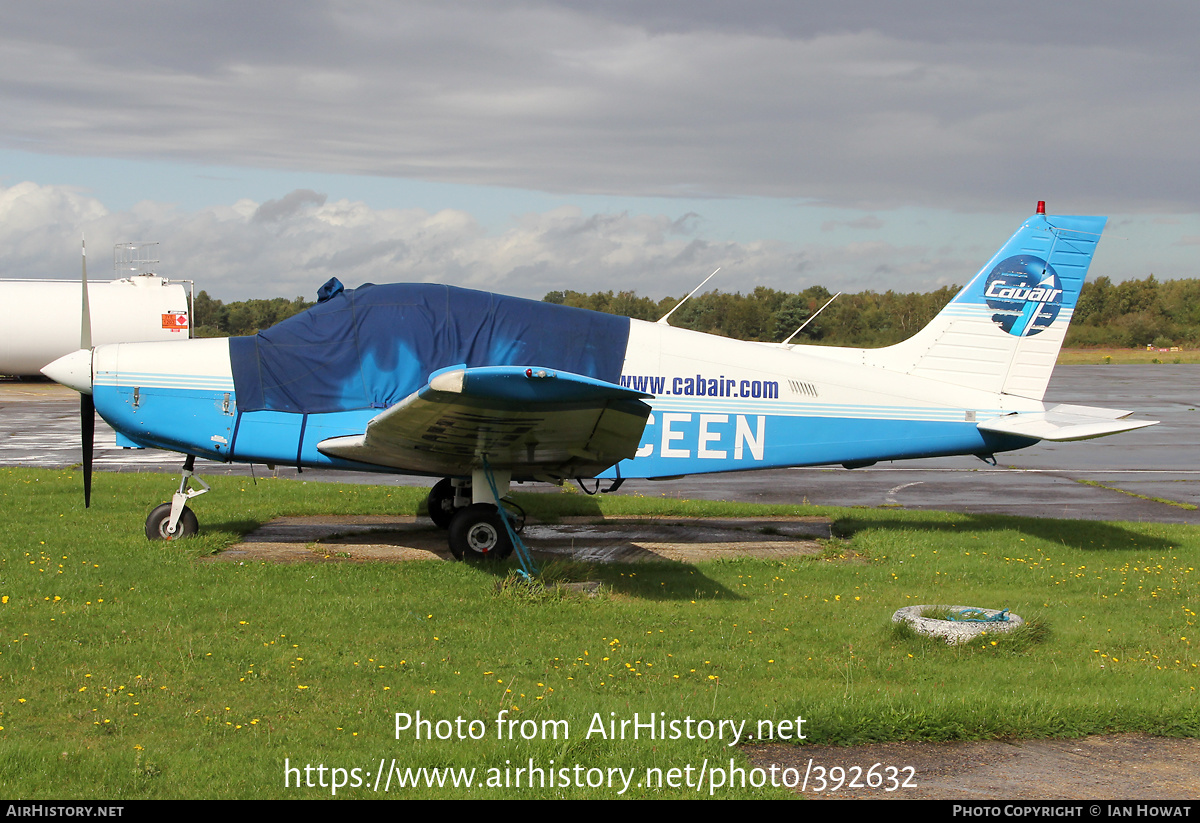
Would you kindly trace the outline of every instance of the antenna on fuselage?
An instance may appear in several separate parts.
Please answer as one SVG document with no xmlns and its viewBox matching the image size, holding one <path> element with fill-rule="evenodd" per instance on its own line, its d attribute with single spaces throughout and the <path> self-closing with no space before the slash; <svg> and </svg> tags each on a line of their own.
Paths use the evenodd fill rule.
<svg viewBox="0 0 1200 823">
<path fill-rule="evenodd" d="M 832 297 L 820 309 L 805 320 L 803 324 L 784 341 L 778 345 L 781 347 L 788 347 L 790 341 L 835 300 L 843 293 L 839 292 Z"/>
<path fill-rule="evenodd" d="M 676 305 L 670 311 L 657 321 L 658 324 L 669 325 L 668 318 L 681 306 L 705 285 L 719 271 L 721 267 L 720 266 Z"/>
</svg>

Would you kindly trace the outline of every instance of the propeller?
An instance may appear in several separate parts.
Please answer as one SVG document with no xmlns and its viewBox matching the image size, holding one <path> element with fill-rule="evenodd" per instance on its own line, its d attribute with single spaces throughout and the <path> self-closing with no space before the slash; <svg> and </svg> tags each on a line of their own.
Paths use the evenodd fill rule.
<svg viewBox="0 0 1200 823">
<path fill-rule="evenodd" d="M 83 247 L 81 323 L 80 349 L 64 355 L 43 368 L 42 373 L 59 383 L 80 392 L 80 412 L 85 508 L 90 507 L 95 425 L 95 407 L 93 395 L 93 358 L 91 324 L 86 263 L 86 245 L 84 241 Z"/>
<path fill-rule="evenodd" d="M 82 460 L 85 508 L 90 507 L 93 461 L 95 420 L 95 408 L 93 394 L 81 392 L 80 408 Z M 90 352 L 92 347 L 90 313 L 86 263 L 86 240 L 82 239 L 82 284 L 81 333 L 80 350 Z"/>
</svg>

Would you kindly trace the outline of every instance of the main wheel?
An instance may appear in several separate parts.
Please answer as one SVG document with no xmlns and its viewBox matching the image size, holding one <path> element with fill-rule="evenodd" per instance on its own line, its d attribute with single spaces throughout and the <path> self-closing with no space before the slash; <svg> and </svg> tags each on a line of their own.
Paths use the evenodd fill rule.
<svg viewBox="0 0 1200 823">
<path fill-rule="evenodd" d="M 481 503 L 462 508 L 455 513 L 449 527 L 449 548 L 458 561 L 470 556 L 499 561 L 504 560 L 513 552 L 513 546 L 507 530 L 495 506 L 491 504 Z"/>
<path fill-rule="evenodd" d="M 430 518 L 438 528 L 448 529 L 456 511 L 454 505 L 456 490 L 449 478 L 444 478 L 433 486 L 427 498 L 427 507 Z"/>
<path fill-rule="evenodd" d="M 173 533 L 168 531 L 168 527 L 171 511 L 171 503 L 164 503 L 153 510 L 147 519 L 145 530 L 147 538 L 151 540 L 175 540 L 196 535 L 198 531 L 198 521 L 194 513 L 185 506 L 182 510 L 176 529 Z"/>
</svg>

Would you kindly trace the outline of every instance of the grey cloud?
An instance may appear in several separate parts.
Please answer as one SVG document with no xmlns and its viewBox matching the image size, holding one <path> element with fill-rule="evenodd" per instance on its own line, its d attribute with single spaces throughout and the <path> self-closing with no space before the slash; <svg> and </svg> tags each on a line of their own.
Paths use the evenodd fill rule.
<svg viewBox="0 0 1200 823">
<path fill-rule="evenodd" d="M 701 219 L 701 216 L 695 212 L 688 212 L 680 217 L 671 224 L 669 231 L 678 234 L 694 234 Z"/>
<path fill-rule="evenodd" d="M 1190 49 L 1194 41 L 1195 6 L 1187 0 L 1161 0 L 1149 14 L 1131 14 L 1125 0 L 1092 0 L 1086 3 L 1046 3 L 1041 0 L 1014 0 L 1001 4 L 955 0 L 909 0 L 900 6 L 892 0 L 858 0 L 836 3 L 797 3 L 793 0 L 746 0 L 733 5 L 725 0 L 658 0 L 650 5 L 641 0 L 608 0 L 600 4 L 590 0 L 558 0 L 556 4 L 654 33 L 679 33 L 708 30 L 790 38 L 803 38 L 870 30 L 900 39 L 931 43 L 963 42 L 1116 45 L 1156 43 L 1165 48 Z"/>
<path fill-rule="evenodd" d="M 883 227 L 884 222 L 874 215 L 865 215 L 862 217 L 851 220 L 839 221 L 826 221 L 821 225 L 822 231 L 832 231 L 841 227 L 860 230 L 877 230 Z"/>
<path fill-rule="evenodd" d="M 327 199 L 326 195 L 307 189 L 297 189 L 279 199 L 266 201 L 255 210 L 252 220 L 256 222 L 270 222 L 294 215 L 307 205 L 323 206 Z"/>
<path fill-rule="evenodd" d="M 0 41 L 0 107 L 20 114 L 0 126 L 0 146 L 53 153 L 132 157 L 414 178 L 545 190 L 623 195 L 779 195 L 875 209 L 906 204 L 989 210 L 1040 197 L 1070 203 L 1072 210 L 1197 210 L 1200 190 L 1192 176 L 1194 134 L 1200 131 L 1200 74 L 1192 47 L 1198 31 L 1194 7 L 1175 1 L 1143 5 L 1135 14 L 1112 0 L 1047 4 L 1020 0 L 1000 5 L 870 0 L 843 4 L 630 2 L 387 3 L 322 1 L 255 3 L 106 3 L 51 0 L 9 8 Z"/>
</svg>

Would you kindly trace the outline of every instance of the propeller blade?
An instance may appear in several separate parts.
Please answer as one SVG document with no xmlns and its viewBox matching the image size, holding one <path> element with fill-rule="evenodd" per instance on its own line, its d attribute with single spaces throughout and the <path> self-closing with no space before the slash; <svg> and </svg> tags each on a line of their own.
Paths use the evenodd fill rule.
<svg viewBox="0 0 1200 823">
<path fill-rule="evenodd" d="M 95 420 L 95 410 L 94 399 L 90 393 L 81 393 L 80 411 L 82 456 L 85 508 L 89 508 L 91 492 Z M 82 267 L 81 340 L 80 345 L 81 350 L 88 351 L 92 346 L 90 311 L 86 264 L 86 239 L 81 237 Z"/>
<path fill-rule="evenodd" d="M 81 239 L 82 249 L 82 295 L 81 318 L 81 339 L 80 348 L 86 350 L 92 348 L 89 297 L 86 264 L 86 241 Z"/>
<path fill-rule="evenodd" d="M 95 408 L 92 394 L 81 394 L 80 413 L 81 426 L 82 460 L 85 508 L 90 507 L 90 502 L 92 479 L 94 432 L 95 426 Z"/>
</svg>

